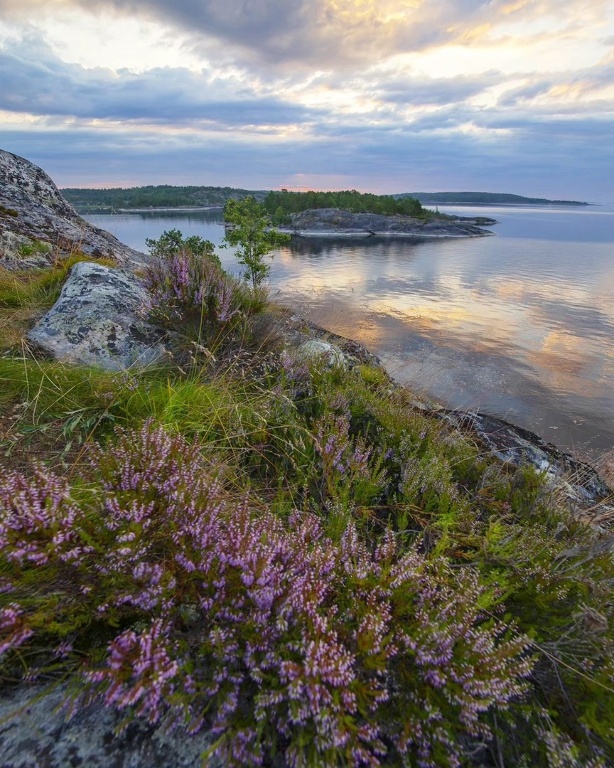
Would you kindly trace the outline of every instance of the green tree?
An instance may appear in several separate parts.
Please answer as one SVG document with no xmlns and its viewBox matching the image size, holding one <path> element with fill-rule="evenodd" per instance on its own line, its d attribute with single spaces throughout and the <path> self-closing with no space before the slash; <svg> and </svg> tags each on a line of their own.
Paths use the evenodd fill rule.
<svg viewBox="0 0 614 768">
<path fill-rule="evenodd" d="M 250 196 L 242 200 L 229 199 L 224 208 L 224 218 L 227 226 L 224 240 L 226 244 L 237 248 L 236 255 L 239 263 L 245 267 L 245 278 L 251 280 L 254 290 L 260 285 L 270 272 L 270 265 L 265 262 L 265 257 L 270 254 L 273 249 L 289 241 L 289 236 L 278 232 L 270 227 L 270 219 L 264 207 L 258 203 Z"/>
<path fill-rule="evenodd" d="M 215 247 L 213 243 L 196 235 L 189 236 L 184 238 L 181 231 L 174 229 L 164 231 L 158 239 L 153 239 L 147 238 L 145 242 L 150 251 L 151 255 L 157 258 L 169 258 L 183 250 L 191 252 L 194 256 L 209 260 L 221 266 L 219 258 L 215 253 Z"/>
</svg>

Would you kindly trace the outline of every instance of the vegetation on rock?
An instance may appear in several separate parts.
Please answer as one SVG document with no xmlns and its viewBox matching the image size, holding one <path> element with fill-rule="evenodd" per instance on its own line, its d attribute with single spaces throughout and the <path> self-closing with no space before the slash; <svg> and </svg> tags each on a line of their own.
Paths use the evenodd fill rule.
<svg viewBox="0 0 614 768">
<path fill-rule="evenodd" d="M 418 200 L 410 197 L 399 199 L 390 195 L 378 195 L 367 193 L 361 193 L 354 190 L 346 190 L 337 192 L 319 192 L 315 191 L 301 192 L 275 191 L 269 192 L 264 201 L 264 205 L 267 211 L 273 218 L 274 224 L 283 224 L 289 222 L 291 214 L 307 210 L 329 208 L 335 208 L 349 211 L 353 213 L 374 213 L 386 215 L 393 215 L 397 214 L 420 218 L 427 218 L 435 214 L 424 209 Z"/>
</svg>

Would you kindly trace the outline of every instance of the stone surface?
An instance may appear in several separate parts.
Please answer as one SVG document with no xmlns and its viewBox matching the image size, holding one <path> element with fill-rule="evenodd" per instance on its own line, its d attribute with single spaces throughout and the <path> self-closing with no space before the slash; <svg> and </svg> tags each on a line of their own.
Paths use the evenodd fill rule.
<svg viewBox="0 0 614 768">
<path fill-rule="evenodd" d="M 165 353 L 161 332 L 144 319 L 144 308 L 148 306 L 149 296 L 136 276 L 102 265 L 84 262 L 74 265 L 55 305 L 35 326 L 28 334 L 28 339 L 51 356 L 62 361 L 96 366 L 111 370 L 117 370 L 150 364 L 160 359 Z"/>
<path fill-rule="evenodd" d="M 344 353 L 335 345 L 326 341 L 315 339 L 311 339 L 304 342 L 297 347 L 294 354 L 297 359 L 303 361 L 322 361 L 328 366 L 334 366 L 336 365 L 345 367 L 347 365 Z"/>
<path fill-rule="evenodd" d="M 302 236 L 375 236 L 426 237 L 432 238 L 473 237 L 491 235 L 492 233 L 475 225 L 474 220 L 470 219 L 465 220 L 459 217 L 438 218 L 427 221 L 407 216 L 396 215 L 390 216 L 371 213 L 353 213 L 339 209 L 328 208 L 303 211 L 292 215 L 292 222 L 289 228 L 280 228 L 280 231 Z"/>
<path fill-rule="evenodd" d="M 4 768 L 145 768 L 196 768 L 201 765 L 201 755 L 211 744 L 206 732 L 191 737 L 181 730 L 166 733 L 143 722 L 133 722 L 119 735 L 114 734 L 121 717 L 117 713 L 100 705 L 91 705 L 68 720 L 62 709 L 66 694 L 65 686 L 60 686 L 47 692 L 43 689 L 22 686 L 17 689 L 4 693 L 0 699 L 0 765 Z"/>
<path fill-rule="evenodd" d="M 77 251 L 96 257 L 109 257 L 126 266 L 142 265 L 148 257 L 123 244 L 110 234 L 89 224 L 64 200 L 51 178 L 41 169 L 22 157 L 0 150 L 0 263 L 10 268 L 44 266 L 47 262 L 42 253 L 28 253 L 43 244 L 62 253 Z"/>
<path fill-rule="evenodd" d="M 469 429 L 490 452 L 494 456 L 501 461 L 518 467 L 529 464 L 544 474 L 552 487 L 560 489 L 574 505 L 580 508 L 595 508 L 596 516 L 602 515 L 605 509 L 613 509 L 614 498 L 611 490 L 592 466 L 575 458 L 542 439 L 536 434 L 498 418 L 473 412 L 449 411 L 442 410 L 436 413 L 454 426 L 463 429 Z"/>
</svg>

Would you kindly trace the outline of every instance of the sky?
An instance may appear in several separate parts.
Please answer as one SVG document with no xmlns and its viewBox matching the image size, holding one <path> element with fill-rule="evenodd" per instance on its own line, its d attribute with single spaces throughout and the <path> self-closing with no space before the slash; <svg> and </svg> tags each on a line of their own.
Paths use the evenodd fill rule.
<svg viewBox="0 0 614 768">
<path fill-rule="evenodd" d="M 265 189 L 356 189 L 378 193 L 475 190 L 614 203 L 614 0 L 249 0 L 0 0 L 0 148 L 28 158 L 48 172 L 59 186 L 109 187 L 154 184 L 193 184 Z"/>
</svg>

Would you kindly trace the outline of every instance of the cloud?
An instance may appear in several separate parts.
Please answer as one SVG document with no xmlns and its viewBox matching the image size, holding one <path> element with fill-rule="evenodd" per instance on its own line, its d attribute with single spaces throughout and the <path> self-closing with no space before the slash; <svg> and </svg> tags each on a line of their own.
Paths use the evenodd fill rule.
<svg viewBox="0 0 614 768">
<path fill-rule="evenodd" d="M 448 78 L 432 78 L 424 76 L 407 76 L 403 78 L 393 78 L 376 84 L 373 88 L 373 94 L 383 101 L 398 105 L 443 105 L 461 102 L 466 100 L 501 82 L 502 75 L 494 71 L 489 71 L 483 74 L 472 76 L 465 76 L 461 75 Z"/>
<path fill-rule="evenodd" d="M 0 13 L 7 18 L 31 18 L 34 12 L 48 13 L 54 9 L 59 12 L 73 6 L 97 13 L 104 11 L 161 21 L 186 34 L 209 41 L 223 55 L 228 55 L 228 45 L 242 61 L 259 61 L 277 65 L 285 63 L 325 69 L 342 66 L 364 67 L 365 63 L 455 39 L 492 16 L 492 3 L 485 0 L 444 0 L 434 3 L 423 0 L 257 0 L 98 0 L 58 0 L 54 3 L 38 0 L 0 0 Z"/>
<path fill-rule="evenodd" d="M 212 70 L 196 73 L 186 69 L 155 68 L 139 75 L 124 70 L 117 73 L 103 68 L 90 69 L 61 61 L 41 39 L 30 39 L 4 47 L 0 52 L 0 109 L 37 115 L 62 115 L 83 118 L 164 123 L 176 125 L 195 122 L 208 123 L 221 129 L 228 128 L 279 126 L 309 122 L 318 115 L 318 110 L 310 110 L 269 94 L 255 95 L 247 84 L 237 79 L 218 78 Z"/>
<path fill-rule="evenodd" d="M 611 181 L 602 169 L 614 166 L 614 148 L 610 140 L 612 123 L 588 118 L 570 123 L 563 120 L 535 124 L 517 119 L 512 135 L 494 136 L 488 141 L 464 129 L 458 122 L 448 131 L 411 130 L 409 126 L 348 126 L 331 129 L 328 135 L 322 128 L 309 140 L 263 135 L 256 142 L 251 134 L 182 132 L 169 127 L 162 131 L 131 126 L 87 126 L 78 121 L 54 126 L 35 125 L 29 130 L 19 129 L 3 131 L 3 148 L 25 156 L 49 171 L 64 186 L 113 185 L 156 183 L 229 185 L 251 188 L 269 188 L 304 185 L 319 188 L 356 188 L 385 192 L 473 189 L 605 202 L 613 200 Z"/>
<path fill-rule="evenodd" d="M 605 0 L 570 0 L 563 6 L 551 0 L 341 0 L 191 0 L 0 0 L 0 17 L 6 23 L 0 37 L 0 108 L 5 114 L 3 142 L 14 142 L 9 148 L 75 177 L 71 183 L 91 183 L 104 176 L 108 183 L 198 181 L 203 173 L 217 174 L 215 183 L 260 186 L 297 183 L 315 186 L 352 186 L 381 191 L 476 188 L 555 197 L 614 198 L 611 179 L 606 179 L 604 169 L 614 164 L 612 101 L 613 63 L 604 55 L 597 66 L 558 66 L 533 72 L 529 40 L 551 39 L 564 63 L 570 23 L 584 7 L 587 26 L 572 33 L 589 41 L 589 62 L 597 61 L 593 44 L 606 45 L 608 20 L 598 24 Z M 143 27 L 139 53 L 119 64 L 114 56 Z M 98 27 L 109 29 L 109 45 L 84 57 L 83 48 L 99 38 Z M 79 47 L 63 50 L 62 42 L 86 29 Z M 203 50 L 187 62 L 180 57 L 186 45 Z M 505 57 L 498 56 L 497 40 L 505 42 Z M 556 34 L 548 28 L 557 13 Z M 7 26 L 5 19 L 25 19 Z"/>
</svg>

